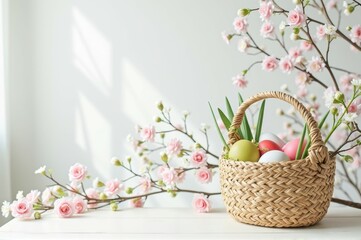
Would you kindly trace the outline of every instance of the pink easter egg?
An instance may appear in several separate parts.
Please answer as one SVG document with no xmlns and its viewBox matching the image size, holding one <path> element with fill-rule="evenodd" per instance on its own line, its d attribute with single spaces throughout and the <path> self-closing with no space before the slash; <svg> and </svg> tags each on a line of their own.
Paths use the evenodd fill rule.
<svg viewBox="0 0 361 240">
<path fill-rule="evenodd" d="M 296 158 L 297 150 L 299 145 L 300 139 L 298 138 L 293 140 L 292 140 L 285 144 L 283 148 L 282 149 L 285 154 L 291 159 L 289 160 L 295 160 Z M 305 148 L 306 144 L 306 140 L 305 139 L 302 145 L 301 156 Z"/>
</svg>

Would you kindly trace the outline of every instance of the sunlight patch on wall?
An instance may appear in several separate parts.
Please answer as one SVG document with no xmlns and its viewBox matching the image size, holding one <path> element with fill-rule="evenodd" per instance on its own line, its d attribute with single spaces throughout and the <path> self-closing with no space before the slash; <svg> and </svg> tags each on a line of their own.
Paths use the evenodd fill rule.
<svg viewBox="0 0 361 240">
<path fill-rule="evenodd" d="M 72 28 L 72 35 L 74 59 L 74 64 L 99 91 L 108 96 L 112 87 L 112 48 L 110 43 L 98 29 L 75 7 L 72 9 L 74 24 Z"/>
<path fill-rule="evenodd" d="M 95 168 L 97 169 L 102 176 L 107 176 L 108 172 L 104 166 L 104 162 L 109 163 L 109 158 L 104 160 L 104 156 L 111 156 L 111 127 L 108 120 L 102 114 L 92 103 L 85 95 L 79 93 L 79 110 L 77 111 L 79 118 L 77 116 L 76 129 L 76 139 L 79 147 L 84 148 L 88 151 Z"/>
</svg>

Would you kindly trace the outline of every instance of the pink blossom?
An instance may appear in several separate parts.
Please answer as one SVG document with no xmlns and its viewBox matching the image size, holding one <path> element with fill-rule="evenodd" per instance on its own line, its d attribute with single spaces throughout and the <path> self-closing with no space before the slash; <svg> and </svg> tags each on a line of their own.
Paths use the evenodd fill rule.
<svg viewBox="0 0 361 240">
<path fill-rule="evenodd" d="M 195 194 L 193 199 L 192 204 L 193 207 L 197 212 L 202 213 L 209 212 L 210 210 L 210 203 L 208 199 L 204 194 Z"/>
<path fill-rule="evenodd" d="M 69 180 L 72 182 L 82 182 L 85 178 L 87 174 L 87 168 L 81 164 L 77 163 L 76 164 L 70 167 L 68 177 L 69 175 Z"/>
<path fill-rule="evenodd" d="M 361 167 L 361 159 L 358 155 L 357 157 L 353 158 L 353 161 L 351 166 L 353 167 L 351 168 L 357 169 Z"/>
<path fill-rule="evenodd" d="M 75 211 L 77 214 L 84 213 L 87 209 L 87 204 L 85 200 L 78 196 L 77 196 L 75 197 L 74 197 L 72 201 L 74 206 Z"/>
<path fill-rule="evenodd" d="M 243 33 L 247 31 L 247 24 L 248 26 L 246 19 L 241 17 L 236 17 L 234 20 L 233 24 L 234 28 L 237 33 Z"/>
<path fill-rule="evenodd" d="M 57 199 L 54 203 L 54 210 L 59 217 L 69 218 L 70 217 L 75 213 L 75 210 L 74 205 L 71 199 L 70 198 L 62 197 L 64 198 Z"/>
<path fill-rule="evenodd" d="M 242 53 L 246 52 L 249 47 L 251 46 L 250 42 L 251 41 L 247 38 L 244 37 L 240 39 L 238 43 L 238 50 Z"/>
<path fill-rule="evenodd" d="M 313 48 L 313 46 L 311 42 L 306 40 L 302 40 L 300 44 L 300 48 L 304 51 L 311 51 Z"/>
<path fill-rule="evenodd" d="M 263 20 L 261 21 L 265 21 L 269 20 L 272 15 L 274 7 L 273 3 L 270 1 L 261 1 L 260 4 L 259 10 L 260 18 Z"/>
<path fill-rule="evenodd" d="M 212 174 L 211 170 L 205 167 L 202 167 L 196 171 L 196 176 L 197 180 L 201 183 L 208 183 L 212 181 Z"/>
<path fill-rule="evenodd" d="M 288 23 L 290 26 L 294 26 L 301 27 L 304 23 L 306 19 L 305 15 L 303 13 L 301 7 L 300 9 L 297 5 L 295 9 L 290 11 L 288 17 Z"/>
<path fill-rule="evenodd" d="M 225 130 L 226 128 L 222 120 L 220 119 L 218 119 L 217 122 L 217 124 L 220 129 L 221 130 Z"/>
<path fill-rule="evenodd" d="M 185 172 L 183 168 L 175 168 L 176 174 L 177 172 L 176 183 L 182 183 L 184 181 L 185 177 Z"/>
<path fill-rule="evenodd" d="M 307 67 L 307 71 L 310 72 L 321 72 L 324 68 L 325 67 L 325 63 L 320 59 L 321 58 L 317 56 L 313 56 Z"/>
<path fill-rule="evenodd" d="M 152 185 L 151 181 L 149 177 L 143 177 L 142 179 L 141 177 L 140 184 L 141 193 L 148 193 L 150 190 L 152 186 Z"/>
<path fill-rule="evenodd" d="M 87 207 L 89 208 L 93 208 L 97 207 L 97 204 L 94 199 L 98 199 L 99 197 L 99 193 L 96 189 L 92 188 L 88 188 L 87 190 L 86 188 L 86 195 L 89 196 L 87 197 L 92 199 L 88 200 L 88 204 Z"/>
<path fill-rule="evenodd" d="M 104 193 L 109 197 L 119 193 L 123 188 L 123 184 L 116 178 L 115 179 L 107 181 L 105 184 L 105 186 Z"/>
<path fill-rule="evenodd" d="M 353 90 L 353 86 L 351 82 L 354 78 L 357 78 L 357 76 L 353 74 L 345 74 L 340 77 L 340 83 L 342 91 L 347 92 L 351 91 Z"/>
<path fill-rule="evenodd" d="M 319 40 L 323 40 L 326 35 L 326 30 L 324 25 L 319 25 L 316 30 L 316 35 Z"/>
<path fill-rule="evenodd" d="M 52 204 L 55 199 L 55 198 L 52 194 L 50 189 L 48 188 L 46 188 L 42 193 L 41 200 L 42 198 L 42 204 L 46 205 L 47 206 L 53 205 Z"/>
<path fill-rule="evenodd" d="M 155 132 L 155 127 L 153 126 L 148 126 L 150 127 L 145 127 L 141 129 L 140 134 L 141 138 L 142 136 L 143 141 L 154 142 Z"/>
<path fill-rule="evenodd" d="M 207 163 L 207 156 L 206 152 L 202 149 L 195 149 L 197 150 L 193 151 L 190 157 L 190 162 L 192 166 L 197 167 L 205 166 Z"/>
<path fill-rule="evenodd" d="M 296 97 L 302 98 L 306 97 L 308 93 L 308 92 L 306 88 L 307 87 L 299 87 L 296 95 L 298 96 Z"/>
<path fill-rule="evenodd" d="M 289 58 L 290 56 L 291 60 L 296 61 L 296 59 L 302 55 L 302 51 L 301 49 L 297 47 L 292 47 L 294 48 L 289 49 Z"/>
<path fill-rule="evenodd" d="M 34 204 L 34 203 L 38 202 L 40 195 L 40 191 L 36 190 L 31 190 L 30 193 L 27 194 L 26 197 L 25 197 L 30 204 Z"/>
<path fill-rule="evenodd" d="M 223 31 L 221 34 L 222 36 L 222 38 L 226 43 L 227 44 L 229 45 L 231 37 L 229 36 L 232 36 L 227 33 Z"/>
<path fill-rule="evenodd" d="M 350 104 L 350 106 L 348 108 L 348 112 L 351 113 L 357 113 L 355 114 L 360 115 L 361 113 L 361 99 L 360 97 L 356 99 Z"/>
<path fill-rule="evenodd" d="M 171 139 L 167 146 L 167 153 L 170 155 L 178 155 L 181 151 L 183 149 L 182 142 L 179 140 L 175 138 L 174 138 L 172 139 Z"/>
<path fill-rule="evenodd" d="M 307 73 L 303 72 L 299 72 L 296 77 L 295 79 L 295 83 L 300 87 L 303 86 L 307 85 L 306 84 L 309 80 L 309 75 Z"/>
<path fill-rule="evenodd" d="M 131 207 L 138 208 L 142 208 L 144 204 L 144 203 L 141 198 L 133 198 L 135 199 L 131 199 L 130 202 Z"/>
<path fill-rule="evenodd" d="M 337 0 L 329 0 L 329 2 L 327 4 L 326 8 L 329 10 L 337 8 Z"/>
<path fill-rule="evenodd" d="M 279 63 L 279 66 L 282 71 L 282 72 L 290 74 L 294 67 L 292 62 L 289 56 L 286 56 L 282 58 L 281 59 Z"/>
<path fill-rule="evenodd" d="M 243 75 L 238 74 L 238 75 L 232 78 L 233 84 L 238 87 L 240 88 L 244 88 L 247 87 L 248 82 Z"/>
<path fill-rule="evenodd" d="M 264 58 L 262 62 L 262 69 L 266 71 L 271 72 L 275 70 L 278 66 L 278 61 L 275 57 L 271 56 L 268 56 L 264 57 Z"/>
<path fill-rule="evenodd" d="M 174 168 L 165 168 L 162 172 L 162 179 L 164 183 L 168 186 L 174 186 L 176 183 L 178 179 L 177 175 L 178 175 Z"/>
<path fill-rule="evenodd" d="M 13 217 L 22 219 L 26 219 L 30 218 L 33 212 L 33 205 L 25 198 L 24 198 L 13 202 L 10 206 L 11 212 Z"/>
<path fill-rule="evenodd" d="M 360 25 L 356 25 L 352 27 L 350 34 L 351 41 L 357 44 L 360 44 L 361 42 L 361 27 Z"/>
<path fill-rule="evenodd" d="M 159 166 L 157 171 L 158 177 L 162 178 L 160 177 L 162 177 L 162 172 L 163 174 L 164 170 L 168 168 L 167 165 L 161 165 L 163 166 Z"/>
<path fill-rule="evenodd" d="M 329 87 L 324 91 L 323 98 L 325 101 L 325 105 L 328 109 L 329 108 L 333 105 L 334 98 L 334 94 L 335 96 L 336 91 L 335 87 L 331 87 L 331 86 Z"/>
<path fill-rule="evenodd" d="M 273 38 L 274 36 L 274 26 L 269 22 L 264 22 L 261 27 L 260 32 L 260 33 L 263 38 Z"/>
<path fill-rule="evenodd" d="M 174 125 L 177 130 L 179 130 L 183 131 L 184 129 L 182 124 L 178 123 L 177 123 Z"/>
</svg>

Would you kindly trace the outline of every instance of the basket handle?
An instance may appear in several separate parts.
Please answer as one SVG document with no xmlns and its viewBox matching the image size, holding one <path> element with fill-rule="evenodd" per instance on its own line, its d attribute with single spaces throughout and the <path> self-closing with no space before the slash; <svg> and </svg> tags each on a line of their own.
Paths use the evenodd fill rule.
<svg viewBox="0 0 361 240">
<path fill-rule="evenodd" d="M 309 128 L 309 133 L 311 141 L 311 145 L 309 151 L 309 156 L 314 155 L 312 154 L 323 155 L 318 157 L 309 157 L 312 159 L 318 159 L 323 158 L 324 154 L 327 154 L 327 149 L 322 139 L 320 131 L 317 123 L 312 116 L 308 110 L 297 100 L 291 96 L 285 93 L 277 91 L 271 91 L 269 92 L 263 92 L 256 95 L 248 99 L 241 104 L 238 109 L 233 119 L 228 135 L 229 139 L 228 141 L 228 145 L 233 145 L 236 141 L 240 140 L 240 136 L 238 135 L 237 130 L 240 126 L 242 122 L 243 117 L 247 108 L 254 103 L 264 99 L 270 98 L 274 98 L 282 100 L 294 106 L 300 113 L 305 120 Z"/>
</svg>

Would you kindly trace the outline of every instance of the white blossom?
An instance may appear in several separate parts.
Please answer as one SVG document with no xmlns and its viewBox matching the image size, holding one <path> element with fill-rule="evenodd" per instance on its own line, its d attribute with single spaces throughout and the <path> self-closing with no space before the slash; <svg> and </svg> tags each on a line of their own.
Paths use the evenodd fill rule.
<svg viewBox="0 0 361 240">
<path fill-rule="evenodd" d="M 345 115 L 343 119 L 344 121 L 345 122 L 347 123 L 355 121 L 356 117 L 357 119 L 357 114 L 355 113 L 348 113 L 346 114 Z"/>
<path fill-rule="evenodd" d="M 11 202 L 4 201 L 2 204 L 1 210 L 2 214 L 3 217 L 7 218 L 9 215 L 11 210 L 10 203 Z"/>
<path fill-rule="evenodd" d="M 353 79 L 351 82 L 351 84 L 357 87 L 360 87 L 361 85 L 361 78 L 357 78 L 359 79 Z"/>
<path fill-rule="evenodd" d="M 41 167 L 34 172 L 36 174 L 44 174 L 46 170 L 46 165 L 45 165 Z"/>
<path fill-rule="evenodd" d="M 16 195 L 16 199 L 19 200 L 23 199 L 24 198 L 23 191 L 18 191 Z"/>
</svg>

